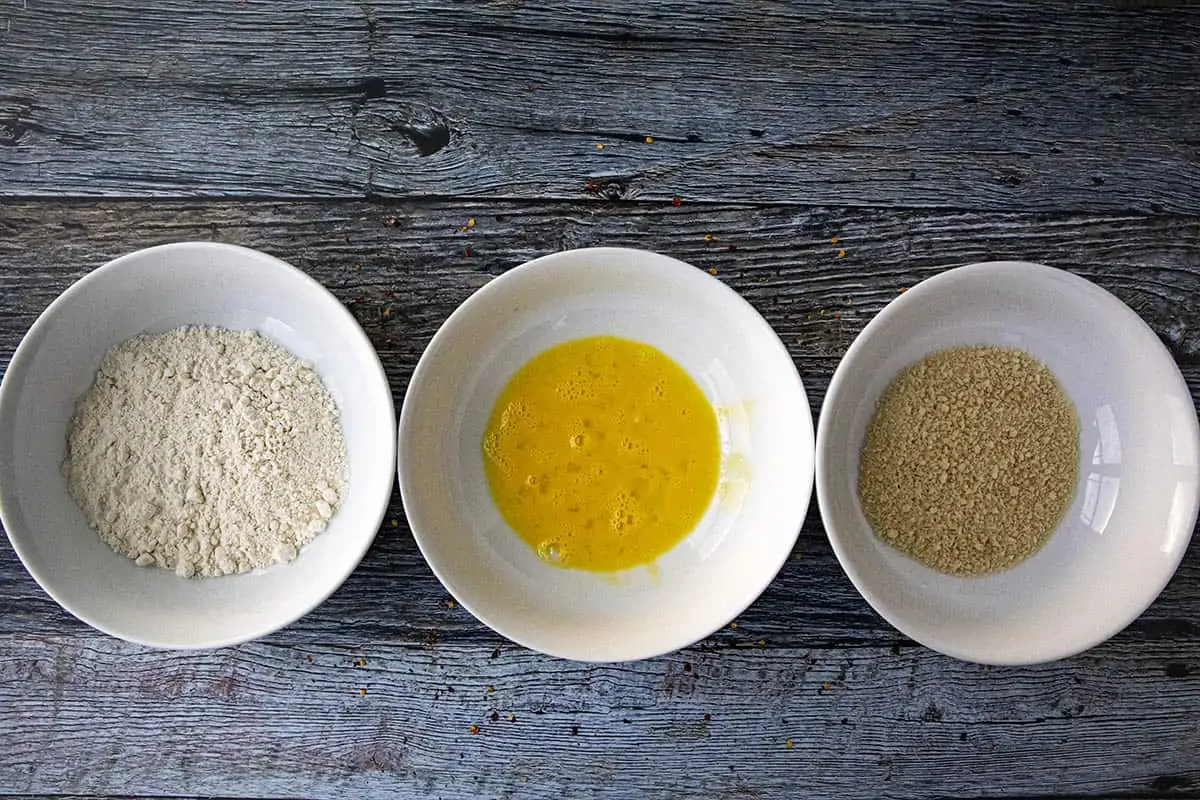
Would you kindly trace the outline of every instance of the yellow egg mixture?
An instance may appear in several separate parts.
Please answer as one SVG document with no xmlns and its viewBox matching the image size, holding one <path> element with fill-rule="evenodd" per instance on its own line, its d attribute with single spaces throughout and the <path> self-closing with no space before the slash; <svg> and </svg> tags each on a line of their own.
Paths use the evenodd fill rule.
<svg viewBox="0 0 1200 800">
<path fill-rule="evenodd" d="M 570 341 L 544 351 L 522 367 L 502 391 L 489 418 L 482 444 L 485 471 L 493 499 L 506 522 L 545 561 L 563 567 L 608 572 L 650 563 L 681 541 L 701 519 L 714 495 L 718 480 L 720 452 L 716 414 L 698 386 L 678 364 L 650 345 L 611 336 L 597 336 Z"/>
</svg>

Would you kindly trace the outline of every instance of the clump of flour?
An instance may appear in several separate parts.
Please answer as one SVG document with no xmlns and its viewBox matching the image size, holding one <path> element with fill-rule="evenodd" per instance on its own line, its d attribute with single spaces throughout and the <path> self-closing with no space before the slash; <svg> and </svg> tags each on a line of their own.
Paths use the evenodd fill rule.
<svg viewBox="0 0 1200 800">
<path fill-rule="evenodd" d="M 184 577 L 238 574 L 296 558 L 298 551 L 324 529 L 339 506 L 347 481 L 346 449 L 335 404 L 315 372 L 291 354 L 251 331 L 239 332 L 209 327 L 182 327 L 160 335 L 139 335 L 109 349 L 91 388 L 77 401 L 63 469 L 72 494 L 93 527 L 111 548 L 144 566 L 157 565 Z"/>
</svg>

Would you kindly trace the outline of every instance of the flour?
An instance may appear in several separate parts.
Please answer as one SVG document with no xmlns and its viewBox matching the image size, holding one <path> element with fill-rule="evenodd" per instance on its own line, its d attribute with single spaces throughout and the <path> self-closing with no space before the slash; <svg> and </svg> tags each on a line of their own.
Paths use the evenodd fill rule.
<svg viewBox="0 0 1200 800">
<path fill-rule="evenodd" d="M 108 350 L 92 387 L 77 401 L 63 469 L 73 496 L 104 542 L 142 566 L 156 565 L 186 577 L 240 573 L 290 560 L 325 527 L 339 506 L 347 481 L 346 451 L 336 407 L 314 370 L 256 333 L 207 327 L 184 327 L 159 335 L 139 335 Z"/>
</svg>

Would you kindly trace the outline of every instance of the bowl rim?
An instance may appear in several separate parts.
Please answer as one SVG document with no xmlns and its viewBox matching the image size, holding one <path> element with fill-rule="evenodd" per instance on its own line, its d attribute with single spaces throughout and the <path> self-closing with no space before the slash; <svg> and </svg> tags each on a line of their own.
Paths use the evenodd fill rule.
<svg viewBox="0 0 1200 800">
<path fill-rule="evenodd" d="M 257 260 L 262 264 L 321 292 L 343 318 L 353 324 L 352 333 L 373 357 L 364 368 L 385 387 L 389 417 L 394 428 L 395 418 L 394 400 L 381 360 L 362 327 L 348 310 L 325 286 L 297 267 L 273 255 L 246 246 L 210 241 L 180 241 L 146 247 L 120 255 L 91 270 L 68 286 L 43 309 L 18 344 L 0 382 L 0 420 L 10 413 L 9 407 L 13 402 L 9 376 L 15 373 L 20 380 L 36 356 L 25 344 L 50 325 L 58 307 L 133 261 L 155 253 L 167 254 L 185 250 L 231 253 Z M 31 563 L 30 555 L 21 542 L 22 534 L 15 533 L 4 510 L 8 502 L 16 502 L 9 489 L 0 484 L 0 519 L 10 543 L 23 566 L 36 583 L 63 609 L 82 622 L 104 634 L 135 644 L 162 650 L 210 650 L 249 642 L 274 633 L 294 623 L 313 611 L 337 591 L 358 566 L 374 542 L 386 513 L 392 489 L 390 482 L 386 494 L 381 504 L 375 531 L 363 540 L 361 551 L 347 570 L 333 581 L 327 591 L 272 623 L 245 634 L 183 644 L 126 634 L 115 627 L 97 621 L 89 610 L 65 601 Z M 396 453 L 394 439 L 391 443 L 391 465 L 385 472 L 390 476 L 394 471 Z"/>
<path fill-rule="evenodd" d="M 969 648 L 921 635 L 875 593 L 862 573 L 857 569 L 839 530 L 839 522 L 828 512 L 829 480 L 826 475 L 826 454 L 831 446 L 828 418 L 839 399 L 842 385 L 856 366 L 856 357 L 872 339 L 885 334 L 892 318 L 923 295 L 939 289 L 944 284 L 966 276 L 981 278 L 1005 272 L 1063 281 L 1071 285 L 1072 290 L 1087 294 L 1097 308 L 1097 314 L 1117 319 L 1150 337 L 1158 346 L 1157 354 L 1173 369 L 1171 376 L 1184 396 L 1192 403 L 1193 411 L 1189 418 L 1193 451 L 1200 451 L 1200 428 L 1191 394 L 1174 358 L 1145 320 L 1111 292 L 1081 276 L 1066 270 L 1032 262 L 1000 260 L 975 263 L 948 269 L 919 282 L 891 301 L 866 324 L 842 357 L 829 384 L 819 417 L 816 442 L 816 492 L 823 525 L 828 539 L 838 561 L 848 578 L 871 608 L 901 633 L 932 650 L 964 661 L 999 666 L 1024 666 L 1051 662 L 1075 656 L 1105 642 L 1126 628 L 1152 605 L 1174 576 L 1188 549 L 1200 509 L 1200 490 L 1193 492 L 1188 516 L 1192 529 L 1182 541 L 1168 571 L 1164 570 L 1162 579 L 1123 615 L 1113 618 L 1103 631 L 1076 644 L 1047 647 L 1041 657 L 1030 659 L 982 657 Z"/>
<path fill-rule="evenodd" d="M 436 369 L 431 356 L 437 345 L 454 335 L 459 322 L 473 312 L 481 298 L 503 290 L 506 284 L 520 276 L 586 256 L 651 257 L 664 267 L 714 280 L 719 292 L 731 302 L 748 310 L 778 351 L 792 367 L 791 374 L 803 403 L 797 413 L 803 414 L 802 427 L 807 430 L 809 442 L 816 444 L 811 403 L 794 360 L 774 329 L 751 303 L 734 289 L 687 262 L 659 252 L 637 248 L 607 246 L 576 248 L 551 252 L 524 262 L 493 278 L 462 301 L 440 326 L 422 353 L 409 381 L 400 413 L 397 467 L 399 485 L 410 532 L 430 570 L 460 605 L 491 630 L 519 645 L 550 656 L 583 663 L 622 663 L 654 658 L 691 646 L 723 628 L 758 600 L 787 564 L 812 504 L 816 463 L 814 450 L 810 447 L 798 485 L 805 494 L 800 515 L 778 562 L 763 567 L 761 578 L 752 582 L 753 589 L 733 603 L 734 612 L 726 618 L 703 625 L 704 633 L 673 638 L 663 636 L 664 645 L 638 650 L 621 650 L 607 646 L 592 646 L 574 649 L 549 646 L 537 636 L 514 635 L 509 627 L 489 611 L 462 597 L 456 581 L 430 554 L 429 535 L 421 533 L 409 510 L 413 478 L 408 473 L 418 468 L 414 463 L 406 466 L 404 441 L 414 413 L 408 398 L 425 383 Z"/>
</svg>

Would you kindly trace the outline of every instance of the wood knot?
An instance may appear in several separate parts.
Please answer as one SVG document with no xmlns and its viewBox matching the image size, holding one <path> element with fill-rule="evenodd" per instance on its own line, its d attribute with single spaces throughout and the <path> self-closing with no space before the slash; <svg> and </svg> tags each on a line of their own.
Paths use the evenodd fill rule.
<svg viewBox="0 0 1200 800">
<path fill-rule="evenodd" d="M 1015 188 L 1019 186 L 1023 183 L 1023 179 L 1015 172 L 1009 171 L 996 176 L 995 178 L 996 182 L 1002 185 Z"/>
<path fill-rule="evenodd" d="M 21 126 L 18 119 L 14 117 L 4 117 L 0 119 L 0 146 L 15 146 L 23 136 L 25 132 L 25 128 Z"/>
<path fill-rule="evenodd" d="M 360 82 L 355 89 L 356 92 L 362 95 L 364 100 L 379 99 L 387 96 L 387 86 L 386 82 L 382 77 L 376 76 L 371 76 Z"/>
<path fill-rule="evenodd" d="M 28 132 L 41 130 L 38 126 L 27 119 L 32 110 L 31 105 L 21 102 L 11 103 L 0 100 L 0 147 L 16 146 Z"/>
<path fill-rule="evenodd" d="M 404 135 L 415 147 L 421 157 L 432 156 L 447 146 L 451 140 L 451 130 L 446 121 L 440 114 L 435 113 L 427 120 L 396 121 L 392 124 L 393 130 Z"/>
<path fill-rule="evenodd" d="M 364 748 L 355 754 L 352 760 L 354 766 L 364 771 L 386 773 L 402 773 L 407 769 L 408 763 L 407 753 L 403 748 L 393 749 L 383 742 L 377 741 Z"/>
<path fill-rule="evenodd" d="M 1181 679 L 1187 677 L 1191 672 L 1189 666 L 1184 663 L 1174 662 L 1167 664 L 1165 671 L 1168 678 L 1175 679 Z"/>
<path fill-rule="evenodd" d="M 626 198 L 628 194 L 628 187 L 623 181 L 616 179 L 606 179 L 598 178 L 589 180 L 585 187 L 587 193 L 597 197 L 601 197 L 611 201 L 617 201 Z"/>
</svg>

